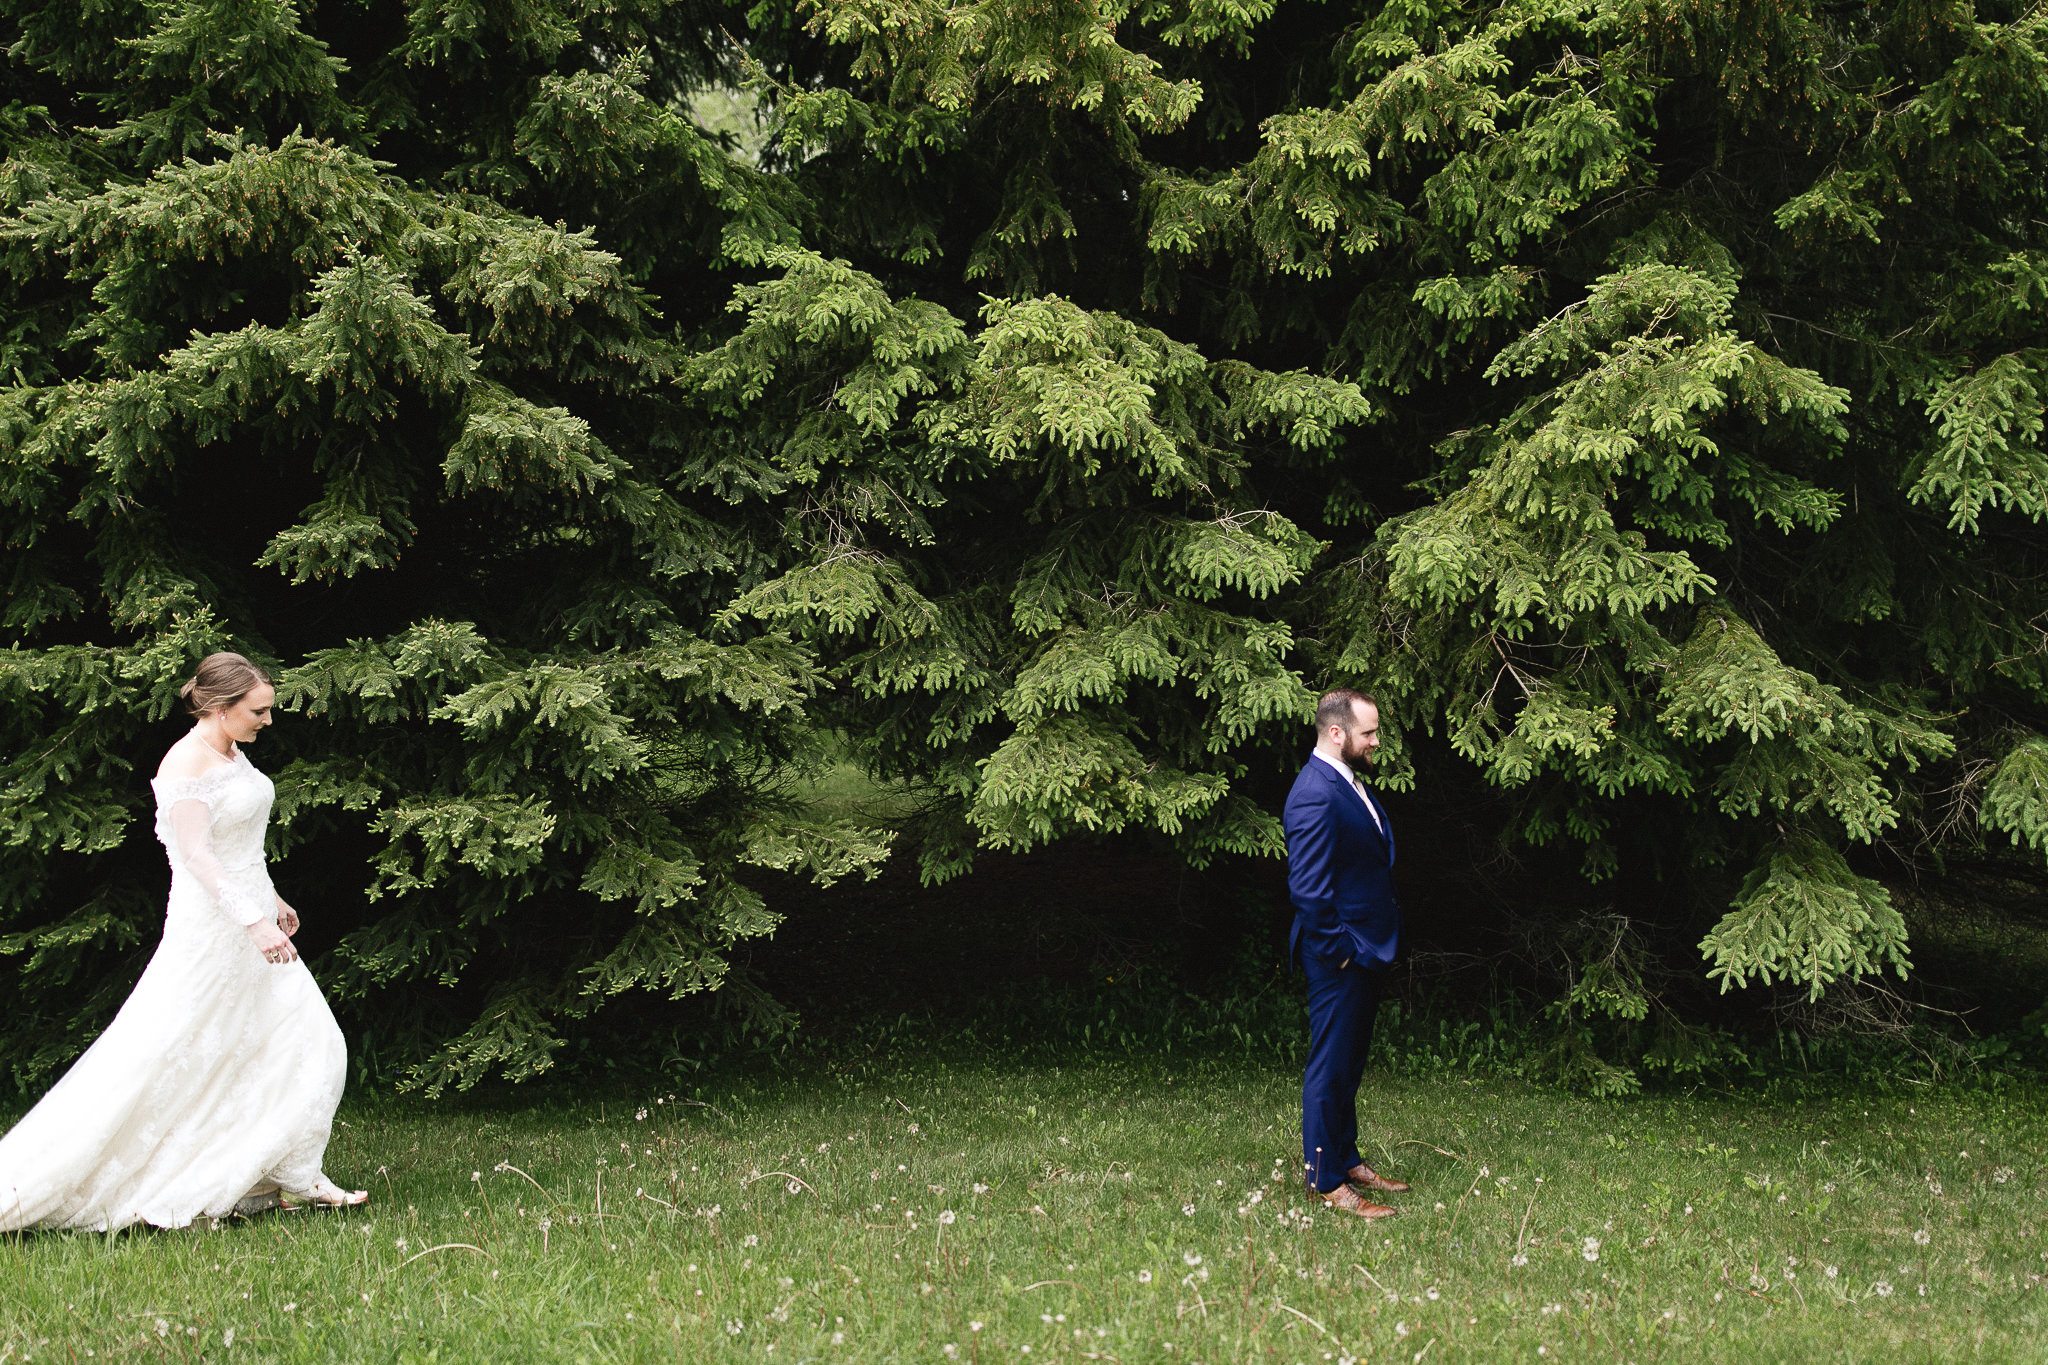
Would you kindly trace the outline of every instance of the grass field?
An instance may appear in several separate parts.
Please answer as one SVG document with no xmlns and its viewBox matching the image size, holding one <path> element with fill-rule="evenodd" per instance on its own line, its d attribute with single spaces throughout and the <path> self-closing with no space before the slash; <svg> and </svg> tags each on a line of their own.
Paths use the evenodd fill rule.
<svg viewBox="0 0 2048 1365">
<path fill-rule="evenodd" d="M 663 1095 L 508 1107 L 352 1102 L 329 1155 L 335 1175 L 373 1187 L 367 1211 L 269 1216 L 215 1231 L 0 1237 L 0 1362 L 47 1360 L 993 1362 L 1540 1361 L 2040 1361 L 2048 1357 L 2048 1103 L 2021 1087 L 1779 1101 L 1701 1095 L 1593 1103 L 1500 1081 L 1367 1077 L 1369 1160 L 1417 1182 L 1396 1220 L 1370 1225 L 1311 1206 L 1295 1185 L 1295 1085 L 1287 1075 L 1232 1066 L 1100 1065 L 1009 1072 L 922 1066 L 884 1081 L 803 1080 L 692 1104 Z"/>
</svg>

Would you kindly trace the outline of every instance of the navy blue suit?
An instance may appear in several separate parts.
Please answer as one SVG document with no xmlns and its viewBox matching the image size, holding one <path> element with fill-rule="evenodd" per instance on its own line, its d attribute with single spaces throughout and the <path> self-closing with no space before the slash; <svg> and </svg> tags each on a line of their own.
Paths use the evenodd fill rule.
<svg viewBox="0 0 2048 1365">
<path fill-rule="evenodd" d="M 1392 880 L 1395 846 L 1391 821 L 1383 807 L 1354 788 L 1333 765 L 1312 756 L 1296 779 L 1283 811 L 1290 897 L 1296 912 L 1290 936 L 1290 960 L 1307 975 L 1311 1039 L 1303 1089 L 1304 1178 L 1314 1189 L 1326 1192 L 1343 1184 L 1346 1171 L 1364 1162 L 1357 1148 L 1356 1092 L 1363 1072 L 1385 970 L 1399 948 L 1401 915 Z"/>
</svg>

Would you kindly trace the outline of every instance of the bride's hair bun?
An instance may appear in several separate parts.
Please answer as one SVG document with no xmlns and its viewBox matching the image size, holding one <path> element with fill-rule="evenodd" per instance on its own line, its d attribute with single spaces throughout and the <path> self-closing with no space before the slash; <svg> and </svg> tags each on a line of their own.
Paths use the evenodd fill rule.
<svg viewBox="0 0 2048 1365">
<path fill-rule="evenodd" d="M 257 686 L 272 684 L 273 680 L 267 672 L 242 655 L 230 652 L 216 652 L 205 657 L 200 663 L 193 677 L 181 686 L 180 693 L 190 714 L 200 717 L 233 705 Z"/>
</svg>

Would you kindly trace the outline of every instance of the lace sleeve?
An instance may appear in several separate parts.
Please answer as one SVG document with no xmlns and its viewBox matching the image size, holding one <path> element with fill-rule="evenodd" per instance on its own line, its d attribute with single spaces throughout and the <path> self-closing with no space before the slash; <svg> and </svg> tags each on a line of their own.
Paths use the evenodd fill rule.
<svg viewBox="0 0 2048 1365">
<path fill-rule="evenodd" d="M 267 908 L 245 890 L 230 884 L 214 852 L 211 837 L 211 808 L 199 795 L 189 795 L 175 801 L 168 813 L 168 824 L 175 837 L 183 865 L 234 921 L 247 927 L 266 917 Z"/>
</svg>

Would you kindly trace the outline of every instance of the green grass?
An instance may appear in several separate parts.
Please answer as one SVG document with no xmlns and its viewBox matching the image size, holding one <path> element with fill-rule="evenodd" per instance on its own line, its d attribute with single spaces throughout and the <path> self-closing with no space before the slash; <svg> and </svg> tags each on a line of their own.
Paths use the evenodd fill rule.
<svg viewBox="0 0 2048 1365">
<path fill-rule="evenodd" d="M 1367 1224 L 1309 1206 L 1295 1186 L 1295 1079 L 1277 1071 L 1163 1064 L 999 1071 L 921 1067 L 880 1082 L 802 1078 L 701 1106 L 660 1096 L 498 1110 L 371 1103 L 345 1108 L 329 1168 L 374 1190 L 367 1211 L 273 1216 L 211 1232 L 0 1237 L 0 1362 L 154 1359 L 406 1361 L 1107 1362 L 1558 1361 L 2041 1360 L 2048 1347 L 2048 1208 L 2042 1095 L 2019 1087 L 1765 1102 L 1746 1096 L 1589 1102 L 1499 1081 L 1367 1078 L 1369 1159 L 1417 1182 L 1391 1223 Z"/>
</svg>

